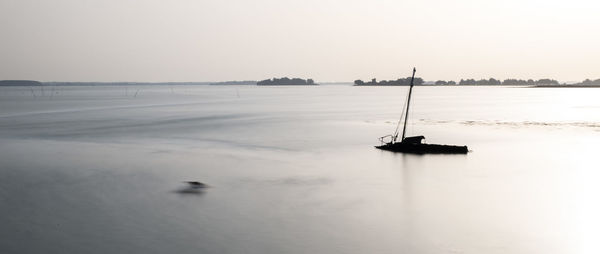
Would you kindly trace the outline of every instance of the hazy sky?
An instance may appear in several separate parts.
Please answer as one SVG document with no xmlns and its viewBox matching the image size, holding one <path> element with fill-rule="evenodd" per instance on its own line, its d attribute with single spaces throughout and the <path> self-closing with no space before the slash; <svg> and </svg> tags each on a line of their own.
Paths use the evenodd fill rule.
<svg viewBox="0 0 600 254">
<path fill-rule="evenodd" d="M 0 79 L 33 79 L 45 81 L 192 81 L 255 80 L 281 76 L 313 78 L 317 81 L 351 81 L 355 79 L 392 79 L 408 76 L 413 65 L 417 67 L 418 75 L 427 80 L 471 78 L 554 78 L 564 81 L 600 78 L 600 1 L 584 0 L 557 1 L 551 0 L 414 0 L 410 1 L 372 0 L 0 0 Z"/>
</svg>

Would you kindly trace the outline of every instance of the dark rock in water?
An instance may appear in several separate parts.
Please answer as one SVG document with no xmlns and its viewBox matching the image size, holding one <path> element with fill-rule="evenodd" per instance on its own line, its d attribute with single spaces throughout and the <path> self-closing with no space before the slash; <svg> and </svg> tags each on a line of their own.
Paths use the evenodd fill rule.
<svg viewBox="0 0 600 254">
<path fill-rule="evenodd" d="M 196 189 L 202 188 L 206 188 L 209 186 L 205 184 L 197 181 L 187 181 L 189 182 L 185 182 L 189 184 L 189 187 Z"/>
<path fill-rule="evenodd" d="M 183 183 L 187 183 L 188 185 L 177 190 L 175 192 L 179 194 L 204 194 L 204 190 L 209 187 L 208 185 L 197 181 L 187 181 Z"/>
<path fill-rule="evenodd" d="M 38 81 L 26 80 L 0 80 L 0 86 L 40 86 L 44 85 L 42 83 Z"/>
</svg>

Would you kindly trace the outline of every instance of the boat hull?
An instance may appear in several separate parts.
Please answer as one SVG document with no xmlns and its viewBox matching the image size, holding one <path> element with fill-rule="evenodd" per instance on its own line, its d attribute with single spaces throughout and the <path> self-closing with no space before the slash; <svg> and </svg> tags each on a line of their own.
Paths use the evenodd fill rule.
<svg viewBox="0 0 600 254">
<path fill-rule="evenodd" d="M 467 146 L 442 145 L 434 144 L 412 143 L 407 143 L 400 142 L 396 143 L 390 143 L 379 146 L 375 147 L 382 150 L 404 153 L 421 154 L 467 154 L 468 150 Z"/>
</svg>

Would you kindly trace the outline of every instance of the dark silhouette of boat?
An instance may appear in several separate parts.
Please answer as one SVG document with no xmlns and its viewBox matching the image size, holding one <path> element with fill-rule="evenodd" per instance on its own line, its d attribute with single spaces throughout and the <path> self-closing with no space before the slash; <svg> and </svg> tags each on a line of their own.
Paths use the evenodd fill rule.
<svg viewBox="0 0 600 254">
<path fill-rule="evenodd" d="M 401 141 L 397 143 L 397 139 L 399 134 L 400 120 L 397 126 L 395 133 L 391 135 L 387 135 L 379 138 L 382 143 L 382 145 L 374 147 L 382 150 L 405 153 L 424 154 L 465 154 L 469 152 L 467 146 L 444 145 L 423 143 L 425 136 L 419 136 L 405 137 L 410 103 L 414 81 L 414 77 L 416 72 L 416 68 L 413 68 L 413 72 L 410 85 L 406 106 L 406 111 L 403 110 L 404 120 L 404 125 L 403 125 Z M 391 138 L 389 142 L 383 141 L 387 138 Z"/>
</svg>

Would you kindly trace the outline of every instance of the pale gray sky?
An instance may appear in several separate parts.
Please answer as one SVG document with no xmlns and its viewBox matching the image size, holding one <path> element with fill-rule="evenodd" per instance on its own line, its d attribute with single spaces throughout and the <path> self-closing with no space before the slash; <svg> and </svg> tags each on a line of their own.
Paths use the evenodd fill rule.
<svg viewBox="0 0 600 254">
<path fill-rule="evenodd" d="M 427 80 L 471 78 L 554 78 L 564 81 L 600 78 L 600 2 L 589 0 L 556 1 L 552 0 L 445 0 L 251 0 L 0 0 L 0 79 L 32 79 L 46 81 L 194 81 L 253 80 L 284 76 L 310 78 L 320 81 L 351 81 L 355 79 L 392 79 L 408 76 L 413 65 L 417 67 L 418 75 Z"/>
</svg>

